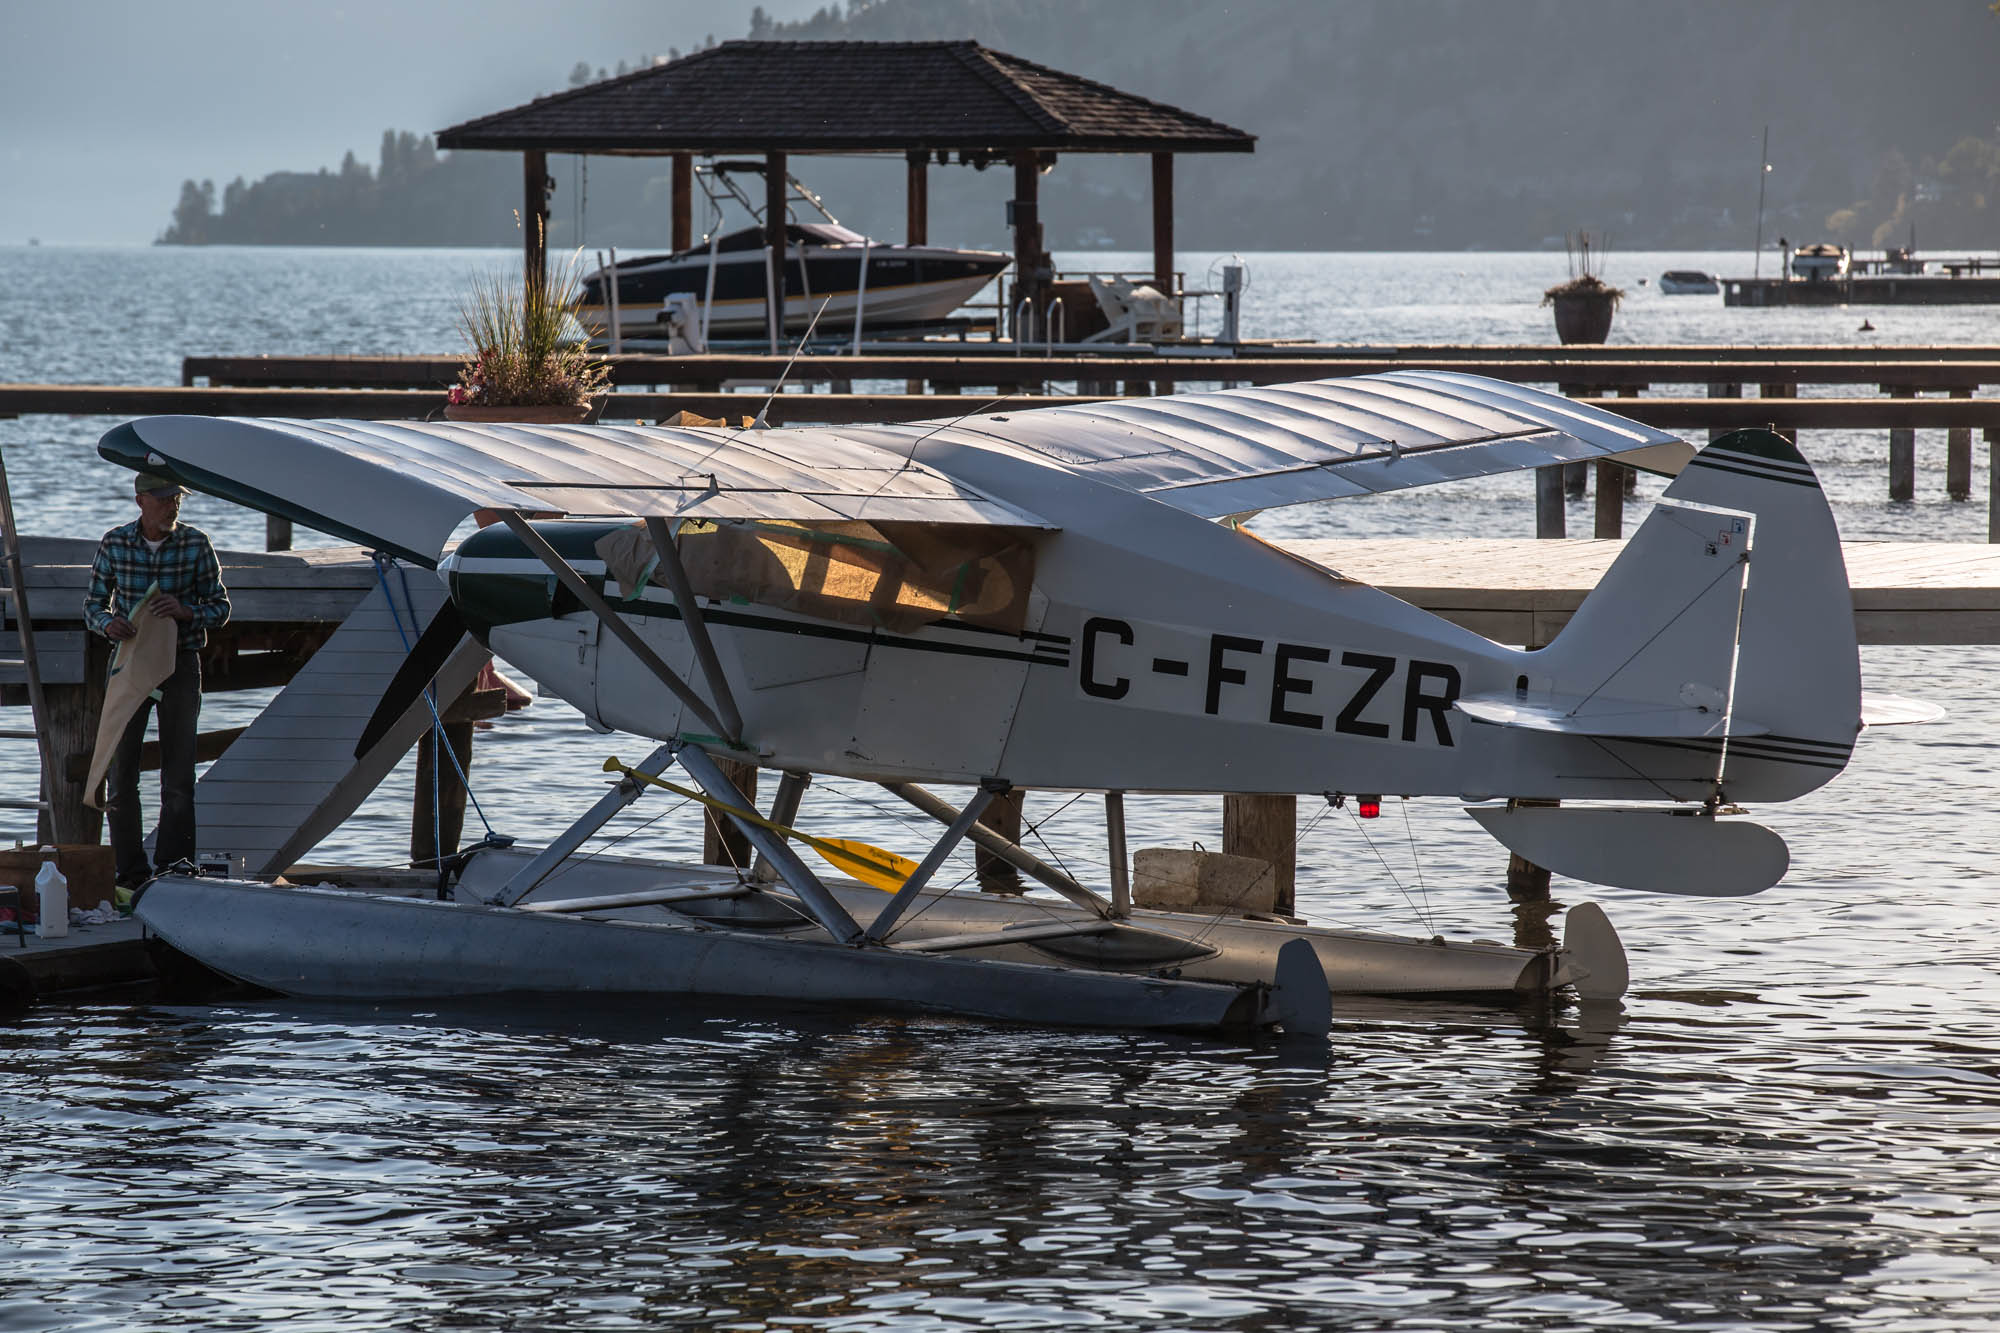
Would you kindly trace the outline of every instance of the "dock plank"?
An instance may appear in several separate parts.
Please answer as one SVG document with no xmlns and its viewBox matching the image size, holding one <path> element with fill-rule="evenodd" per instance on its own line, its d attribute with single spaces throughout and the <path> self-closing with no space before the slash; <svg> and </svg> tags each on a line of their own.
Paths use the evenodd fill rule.
<svg viewBox="0 0 2000 1333">
<path fill-rule="evenodd" d="M 1621 540 L 1445 539 L 1310 539 L 1278 543 L 1289 551 L 1441 615 L 1477 633 L 1508 643 L 1548 642 L 1624 548 Z M 1863 644 L 1965 645 L 2000 642 L 2000 545 L 1920 542 L 1858 542 L 1842 544 L 1855 606 L 1857 635 Z"/>
<path fill-rule="evenodd" d="M 354 748 L 392 678 L 406 659 L 410 608 L 404 610 L 407 637 L 394 631 L 382 588 L 372 590 L 348 620 L 222 756 L 198 779 L 196 797 L 204 850 L 242 855 L 253 873 L 282 871 L 347 818 L 429 725 L 429 711 L 420 703 L 407 711 L 381 742 L 358 760 Z M 439 691 L 453 697 L 469 684 L 489 654 L 466 638 L 439 674 Z M 415 623 L 426 624 L 444 600 L 444 589 L 433 579 L 412 581 Z M 274 778 L 269 767 L 283 757 L 283 776 Z"/>
</svg>

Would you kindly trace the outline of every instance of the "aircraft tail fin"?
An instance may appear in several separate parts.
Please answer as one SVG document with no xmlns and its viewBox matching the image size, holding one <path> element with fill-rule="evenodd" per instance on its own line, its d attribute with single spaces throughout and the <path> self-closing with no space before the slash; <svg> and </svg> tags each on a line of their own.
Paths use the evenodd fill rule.
<svg viewBox="0 0 2000 1333">
<path fill-rule="evenodd" d="M 1607 759 L 1599 785 L 1545 794 L 1686 800 L 1718 794 L 1735 802 L 1788 800 L 1825 784 L 1846 765 L 1861 720 L 1859 665 L 1851 596 L 1834 519 L 1813 470 L 1790 441 L 1769 430 L 1746 429 L 1721 438 L 1697 453 L 1552 645 L 1532 656 L 1512 699 L 1462 701 L 1469 716 L 1508 729 L 1591 739 L 1591 750 Z"/>
</svg>

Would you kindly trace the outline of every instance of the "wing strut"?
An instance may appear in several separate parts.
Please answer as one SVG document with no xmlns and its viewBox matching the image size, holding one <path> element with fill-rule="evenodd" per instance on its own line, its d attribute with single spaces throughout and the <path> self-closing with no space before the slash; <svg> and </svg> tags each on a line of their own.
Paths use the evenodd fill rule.
<svg viewBox="0 0 2000 1333">
<path fill-rule="evenodd" d="M 699 602 L 678 552 L 677 545 L 665 519 L 648 515 L 644 521 L 659 558 L 659 569 L 666 577 L 670 590 L 679 609 L 698 662 L 727 730 L 723 734 L 732 741 L 740 741 L 742 718 L 714 648 Z"/>
<path fill-rule="evenodd" d="M 727 729 L 701 697 L 668 666 L 638 634 L 517 511 L 504 511 L 501 516 L 506 525 L 621 642 L 692 711 L 710 732 L 734 745 L 740 744 L 740 728 Z"/>
<path fill-rule="evenodd" d="M 788 887 L 837 942 L 860 943 L 866 939 L 862 928 L 789 846 L 784 836 L 748 820 L 731 817 L 750 843 L 769 860 Z M 705 750 L 695 745 L 684 745 L 678 751 L 679 762 L 709 796 L 740 809 L 754 808 Z"/>
<path fill-rule="evenodd" d="M 974 843 L 1013 867 L 1029 875 L 1077 905 L 1104 919 L 1114 919 L 1118 914 L 1110 903 L 1060 870 L 1048 864 L 984 824 L 974 823 L 968 835 Z M 882 783 L 884 788 L 941 823 L 951 824 L 959 817 L 959 811 L 926 789 L 914 783 Z"/>
</svg>

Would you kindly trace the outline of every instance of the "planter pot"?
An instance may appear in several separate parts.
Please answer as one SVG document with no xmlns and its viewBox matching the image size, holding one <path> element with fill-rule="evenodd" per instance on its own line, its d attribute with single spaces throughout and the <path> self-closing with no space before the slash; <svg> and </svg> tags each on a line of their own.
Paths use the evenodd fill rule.
<svg viewBox="0 0 2000 1333">
<path fill-rule="evenodd" d="M 1551 299 L 1559 341 L 1564 344 L 1603 344 L 1611 328 L 1616 302 L 1615 298 L 1601 294 L 1558 295 Z"/>
<path fill-rule="evenodd" d="M 593 405 L 494 406 L 474 404 L 448 404 L 444 409 L 444 416 L 447 421 L 474 423 L 560 424 L 580 424 L 589 419 L 593 411 Z"/>
</svg>

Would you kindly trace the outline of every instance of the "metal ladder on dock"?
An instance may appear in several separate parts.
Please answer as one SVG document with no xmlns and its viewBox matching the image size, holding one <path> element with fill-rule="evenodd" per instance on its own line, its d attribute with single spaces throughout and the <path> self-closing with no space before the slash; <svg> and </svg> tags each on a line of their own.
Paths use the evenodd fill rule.
<svg viewBox="0 0 2000 1333">
<path fill-rule="evenodd" d="M 0 741 L 32 741 L 37 745 L 40 782 L 34 799 L 0 795 L 0 810 L 25 810 L 37 812 L 37 818 L 51 808 L 47 797 L 52 760 L 45 723 L 49 715 L 43 691 L 19 541 L 4 457 L 0 457 L 0 580 L 0 630 L 13 627 L 18 640 L 18 657 L 0 659 L 0 670 L 19 668 L 24 674 L 32 724 L 30 728 L 0 728 Z M 40 827 L 27 839 L 0 834 L 0 839 L 30 843 L 40 842 Z"/>
</svg>

